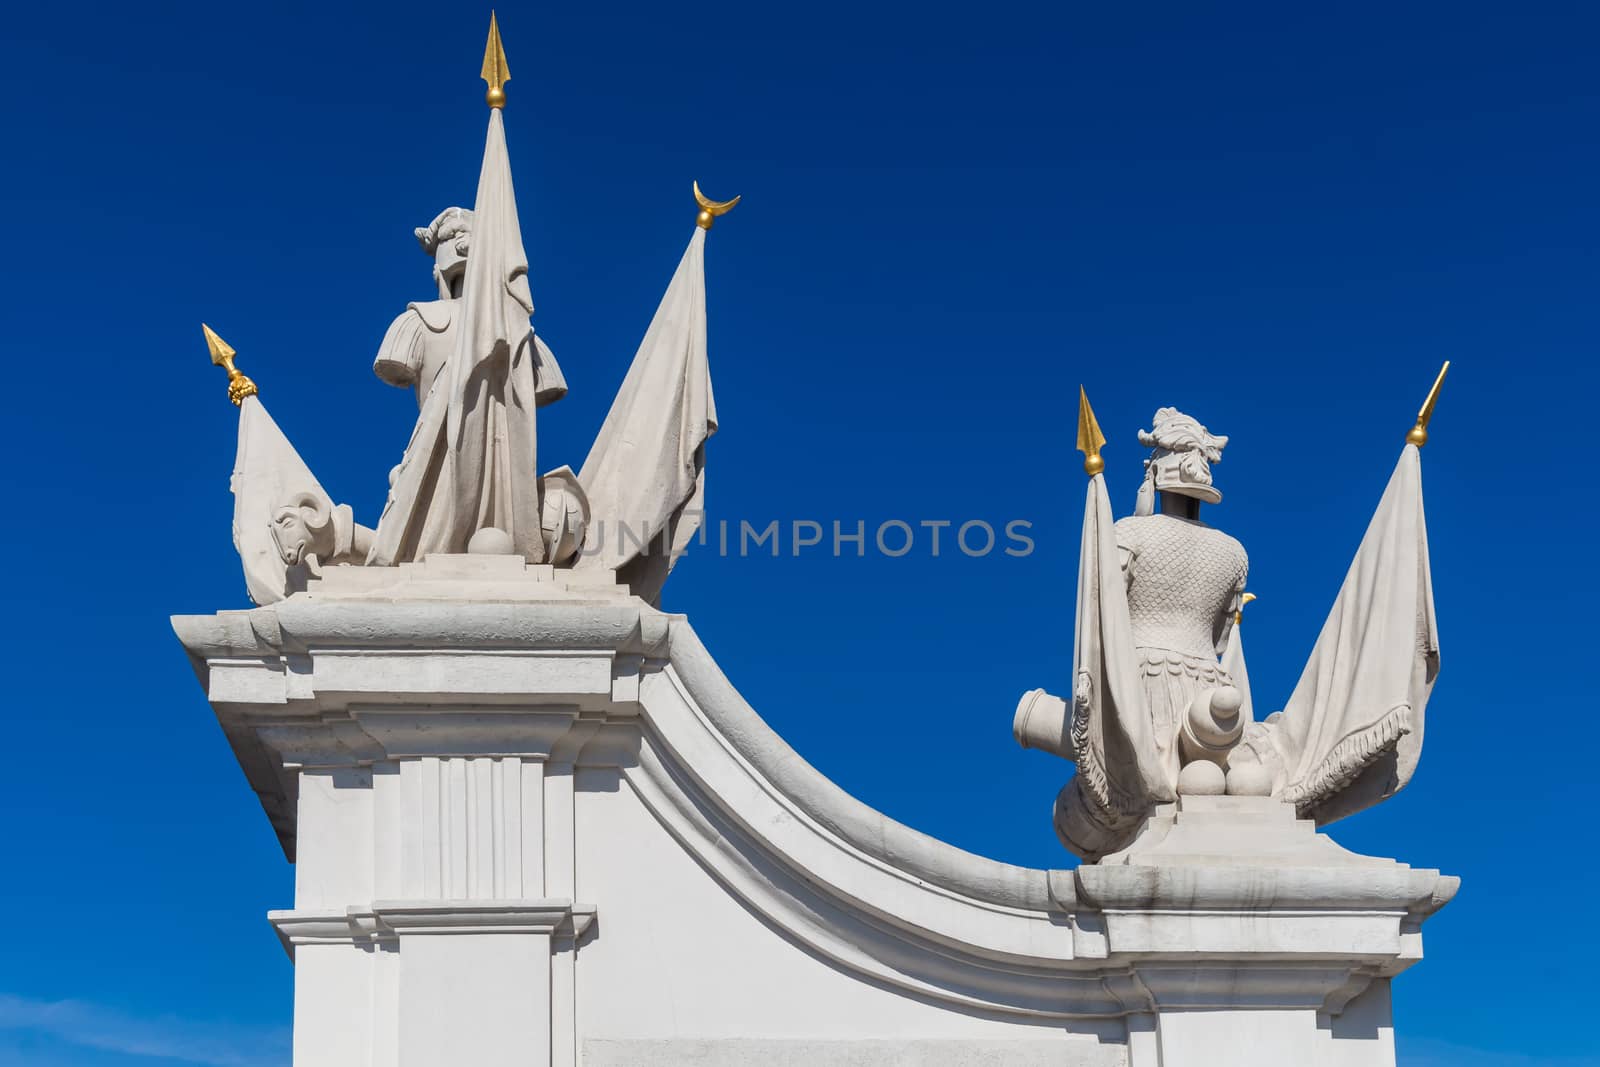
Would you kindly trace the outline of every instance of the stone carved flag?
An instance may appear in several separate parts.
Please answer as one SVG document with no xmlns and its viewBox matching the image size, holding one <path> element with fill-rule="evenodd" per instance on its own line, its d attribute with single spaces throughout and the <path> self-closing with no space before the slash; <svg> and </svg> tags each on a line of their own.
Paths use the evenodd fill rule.
<svg viewBox="0 0 1600 1067">
<path fill-rule="evenodd" d="M 1074 648 L 1074 693 L 1071 728 L 1078 772 L 1068 785 L 1057 805 L 1056 830 L 1075 852 L 1091 860 L 1120 847 L 1153 803 L 1174 800 L 1173 784 L 1162 766 L 1138 671 L 1142 658 L 1137 654 L 1109 498 L 1102 473 L 1089 479 L 1080 555 Z"/>
<path fill-rule="evenodd" d="M 654 603 L 671 568 L 700 528 L 704 481 L 704 446 L 718 427 L 708 360 L 704 270 L 705 229 L 696 228 L 578 477 L 590 500 L 591 520 L 578 568 L 612 568 L 637 596 Z"/>
<path fill-rule="evenodd" d="M 1270 736 L 1283 761 L 1283 798 L 1324 824 L 1373 805 L 1405 787 L 1414 771 L 1421 748 L 1426 704 L 1439 668 L 1440 657 L 1423 505 L 1419 449 L 1406 445 L 1305 668 L 1283 712 L 1268 721 Z"/>
<path fill-rule="evenodd" d="M 260 607 L 279 601 L 303 585 L 306 576 L 303 563 L 291 567 L 283 561 L 271 530 L 276 511 L 286 504 L 311 498 L 325 511 L 332 512 L 333 502 L 257 397 L 250 394 L 240 403 L 238 440 L 235 465 L 229 486 L 234 496 L 233 539 L 242 561 L 249 597 Z"/>
</svg>

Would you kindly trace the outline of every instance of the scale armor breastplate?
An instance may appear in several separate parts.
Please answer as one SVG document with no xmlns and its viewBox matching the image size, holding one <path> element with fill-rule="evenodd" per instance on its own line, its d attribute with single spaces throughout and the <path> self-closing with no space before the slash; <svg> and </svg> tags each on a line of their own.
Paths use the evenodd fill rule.
<svg viewBox="0 0 1600 1067">
<path fill-rule="evenodd" d="M 1115 524 L 1115 541 L 1125 552 L 1128 603 L 1135 642 L 1141 648 L 1167 650 L 1216 662 L 1215 642 L 1221 618 L 1244 585 L 1248 564 L 1244 547 L 1231 536 L 1201 524 L 1165 515 L 1126 517 Z"/>
</svg>

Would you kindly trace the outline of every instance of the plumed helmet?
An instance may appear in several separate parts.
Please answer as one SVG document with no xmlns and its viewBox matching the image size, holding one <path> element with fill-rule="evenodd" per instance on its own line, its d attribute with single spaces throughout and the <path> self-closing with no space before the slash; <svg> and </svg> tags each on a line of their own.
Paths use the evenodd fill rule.
<svg viewBox="0 0 1600 1067">
<path fill-rule="evenodd" d="M 414 234 L 425 253 L 433 257 L 440 244 L 453 238 L 462 238 L 455 243 L 464 256 L 466 239 L 470 237 L 473 221 L 473 211 L 459 207 L 448 207 L 438 214 L 428 226 L 414 229 Z"/>
<path fill-rule="evenodd" d="M 1222 494 L 1214 487 L 1210 465 L 1220 461 L 1223 448 L 1228 444 L 1228 437 L 1211 433 L 1198 420 L 1171 407 L 1162 407 L 1155 413 L 1151 430 L 1139 432 L 1139 443 L 1154 450 L 1145 462 L 1146 488 L 1188 496 L 1210 503 L 1220 502 Z"/>
</svg>

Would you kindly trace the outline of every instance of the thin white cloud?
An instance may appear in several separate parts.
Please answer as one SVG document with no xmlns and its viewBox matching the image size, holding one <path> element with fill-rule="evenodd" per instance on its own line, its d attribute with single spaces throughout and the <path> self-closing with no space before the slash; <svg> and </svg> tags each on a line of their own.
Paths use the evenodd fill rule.
<svg viewBox="0 0 1600 1067">
<path fill-rule="evenodd" d="M 141 1057 L 160 1058 L 209 1067 L 288 1067 L 291 1061 L 289 1028 L 284 1027 L 204 1022 L 167 1017 L 140 1018 L 109 1008 L 74 1000 L 48 1001 L 0 993 L 0 1031 L 33 1032 L 83 1047 Z"/>
<path fill-rule="evenodd" d="M 1574 1056 L 1558 1056 L 1476 1048 L 1430 1039 L 1412 1039 L 1400 1034 L 1397 1039 L 1397 1067 L 1595 1067 L 1597 1059 L 1596 1055 Z"/>
</svg>

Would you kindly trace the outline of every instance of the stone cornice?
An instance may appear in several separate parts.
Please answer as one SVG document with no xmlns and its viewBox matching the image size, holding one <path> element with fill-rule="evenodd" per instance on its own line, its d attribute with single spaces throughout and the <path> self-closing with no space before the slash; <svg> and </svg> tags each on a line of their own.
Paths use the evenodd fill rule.
<svg viewBox="0 0 1600 1067">
<path fill-rule="evenodd" d="M 412 650 L 454 649 L 575 650 L 600 648 L 652 657 L 666 656 L 670 616 L 650 608 L 641 601 L 462 603 L 438 600 L 405 602 L 315 600 L 302 594 L 266 608 L 172 617 L 174 631 L 196 661 L 271 658 L 329 648 Z"/>
<path fill-rule="evenodd" d="M 592 907 L 575 906 L 572 901 L 564 899 L 516 900 L 376 901 L 371 908 L 381 927 L 400 936 L 473 934 L 478 933 L 518 933 L 581 936 L 593 920 L 595 912 Z"/>
<path fill-rule="evenodd" d="M 1441 876 L 1438 871 L 1414 869 L 1398 864 L 1388 868 L 1286 868 L 1242 863 L 1234 866 L 1196 867 L 1083 865 L 1070 872 L 1077 907 L 1107 913 L 1181 908 L 1185 911 L 1291 911 L 1313 908 L 1321 912 L 1363 912 L 1376 910 L 1410 915 L 1420 909 L 1437 910 L 1436 893 L 1453 894 L 1456 880 Z M 1052 872 L 1058 879 L 1067 872 Z"/>
</svg>

